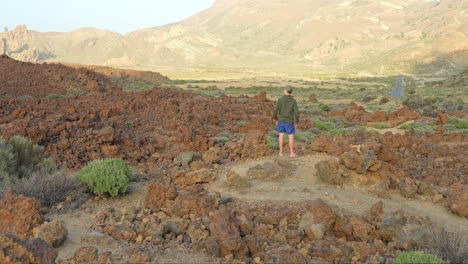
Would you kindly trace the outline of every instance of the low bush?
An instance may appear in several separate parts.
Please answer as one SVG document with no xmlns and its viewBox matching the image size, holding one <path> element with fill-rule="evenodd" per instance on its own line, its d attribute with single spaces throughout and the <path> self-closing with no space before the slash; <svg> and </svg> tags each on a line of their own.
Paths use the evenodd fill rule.
<svg viewBox="0 0 468 264">
<path fill-rule="evenodd" d="M 20 179 L 11 184 L 10 188 L 16 193 L 29 197 L 35 198 L 40 201 L 43 206 L 49 207 L 64 201 L 67 196 L 80 198 L 84 191 L 84 186 L 74 177 L 68 176 L 61 172 L 57 172 L 53 174 L 46 174 L 38 172 L 30 176 L 32 177 Z"/>
<path fill-rule="evenodd" d="M 0 185 L 7 186 L 16 179 L 20 179 L 30 177 L 34 172 L 41 171 L 49 174 L 57 171 L 57 167 L 54 161 L 43 158 L 43 147 L 35 144 L 26 138 L 18 136 L 15 136 L 6 142 L 4 141 L 0 141 Z"/>
<path fill-rule="evenodd" d="M 132 172 L 125 162 L 119 159 L 106 159 L 104 160 L 97 160 L 90 163 L 80 171 L 78 175 L 79 179 L 87 185 L 95 194 L 100 195 L 109 194 L 112 198 L 127 191 L 129 182 L 133 179 Z"/>
<path fill-rule="evenodd" d="M 450 232 L 444 229 L 440 228 L 436 228 L 431 231 L 431 236 L 429 240 L 423 247 L 430 252 L 439 256 L 449 263 L 457 263 L 464 264 L 468 263 L 468 237 L 462 232 Z"/>
<path fill-rule="evenodd" d="M 417 264 L 421 263 L 434 264 L 443 264 L 443 261 L 439 258 L 433 255 L 418 251 L 414 251 L 410 252 L 406 252 L 401 254 L 395 259 L 393 263 L 396 264 Z"/>
<path fill-rule="evenodd" d="M 454 118 L 450 118 L 450 124 L 451 124 L 456 127 L 454 128 L 461 129 L 468 129 L 468 119 L 462 119 Z"/>
</svg>

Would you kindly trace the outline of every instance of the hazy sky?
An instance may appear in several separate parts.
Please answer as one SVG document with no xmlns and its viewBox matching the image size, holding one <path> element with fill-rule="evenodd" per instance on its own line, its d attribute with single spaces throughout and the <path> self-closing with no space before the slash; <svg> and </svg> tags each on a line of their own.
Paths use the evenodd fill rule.
<svg viewBox="0 0 468 264">
<path fill-rule="evenodd" d="M 180 21 L 198 12 L 211 6 L 215 0 L 15 0 L 5 1 L 1 0 L 0 5 L 1 14 L 0 17 L 0 29 L 3 33 L 3 27 L 7 27 L 11 30 L 17 25 L 22 24 L 26 24 L 29 29 L 45 32 L 56 31 L 60 32 L 67 31 L 71 31 L 83 27 L 93 27 L 101 29 L 106 29 L 122 33 L 126 33 L 139 28 L 152 27 Z"/>
</svg>

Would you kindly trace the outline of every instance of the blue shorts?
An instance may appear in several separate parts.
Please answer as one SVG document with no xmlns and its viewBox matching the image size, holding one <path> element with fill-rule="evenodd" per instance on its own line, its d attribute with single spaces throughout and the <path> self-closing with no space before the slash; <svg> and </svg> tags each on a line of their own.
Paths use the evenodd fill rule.
<svg viewBox="0 0 468 264">
<path fill-rule="evenodd" d="M 289 135 L 291 134 L 295 134 L 295 127 L 294 123 L 288 123 L 278 122 L 277 128 L 277 132 L 280 133 L 285 133 Z"/>
</svg>

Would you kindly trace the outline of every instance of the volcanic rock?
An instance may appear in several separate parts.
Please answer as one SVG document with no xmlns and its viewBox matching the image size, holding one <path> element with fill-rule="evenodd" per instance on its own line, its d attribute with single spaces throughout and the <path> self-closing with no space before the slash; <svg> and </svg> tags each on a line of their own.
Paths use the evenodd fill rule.
<svg viewBox="0 0 468 264">
<path fill-rule="evenodd" d="M 39 202 L 35 199 L 27 198 L 21 195 L 16 195 L 11 192 L 7 192 L 1 200 L 0 198 L 0 232 L 6 231 L 11 232 L 20 238 L 25 238 L 32 235 L 32 230 L 40 224 L 43 220 L 42 216 L 39 212 L 40 206 Z"/>
<path fill-rule="evenodd" d="M 6 232 L 2 232 L 0 235 L 0 263 L 53 263 L 58 255 L 58 251 L 49 245 L 43 240 L 38 238 L 30 239 L 20 239 L 15 235 L 11 233 Z"/>
<path fill-rule="evenodd" d="M 53 220 L 54 221 L 44 223 L 39 227 L 39 231 L 37 236 L 42 239 L 46 242 L 51 246 L 55 248 L 61 247 L 67 238 L 68 232 L 63 221 Z"/>
<path fill-rule="evenodd" d="M 456 184 L 451 185 L 449 189 L 449 194 L 450 194 L 448 202 L 449 207 L 457 214 L 463 217 L 467 217 L 468 219 L 468 185 L 464 185 L 459 183 L 454 183 Z"/>
</svg>

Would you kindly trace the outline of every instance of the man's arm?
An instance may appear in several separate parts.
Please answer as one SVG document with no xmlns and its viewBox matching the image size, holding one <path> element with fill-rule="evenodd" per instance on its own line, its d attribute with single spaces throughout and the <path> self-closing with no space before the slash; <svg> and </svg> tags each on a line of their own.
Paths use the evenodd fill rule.
<svg viewBox="0 0 468 264">
<path fill-rule="evenodd" d="M 274 112 L 274 120 L 278 121 L 278 117 L 279 105 L 279 101 L 278 101 L 275 107 Z"/>
<path fill-rule="evenodd" d="M 295 120 L 295 124 L 299 124 L 299 112 L 296 100 L 294 103 L 294 107 L 293 109 Z"/>
</svg>

